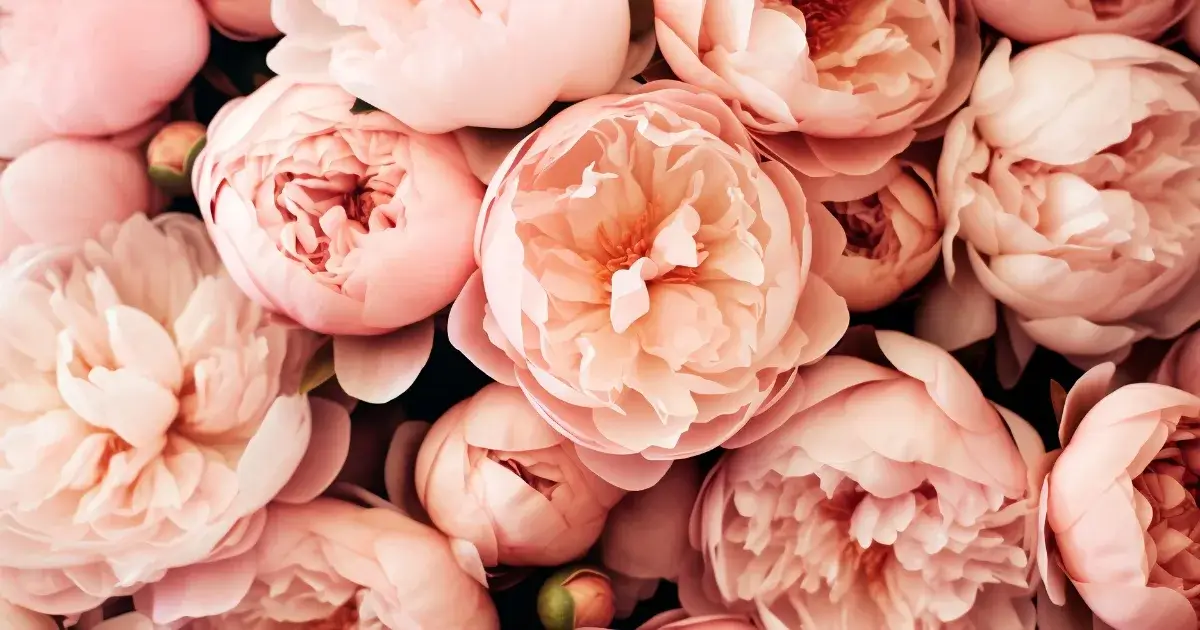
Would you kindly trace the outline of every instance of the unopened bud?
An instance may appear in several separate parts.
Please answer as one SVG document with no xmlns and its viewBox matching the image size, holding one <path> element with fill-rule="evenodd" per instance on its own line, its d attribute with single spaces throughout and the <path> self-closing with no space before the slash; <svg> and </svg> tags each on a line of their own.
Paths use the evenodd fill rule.
<svg viewBox="0 0 1200 630">
<path fill-rule="evenodd" d="M 615 599 L 611 581 L 607 575 L 595 569 L 583 567 L 570 567 L 559 571 L 547 579 L 539 593 L 538 602 L 538 615 L 546 630 L 575 630 L 579 628 L 608 628 L 615 615 Z"/>
<path fill-rule="evenodd" d="M 176 193 L 190 189 L 191 172 L 194 162 L 205 145 L 207 128 L 199 123 L 188 121 L 176 121 L 168 124 L 159 131 L 151 141 L 147 150 L 148 169 L 151 179 L 164 191 Z"/>
</svg>

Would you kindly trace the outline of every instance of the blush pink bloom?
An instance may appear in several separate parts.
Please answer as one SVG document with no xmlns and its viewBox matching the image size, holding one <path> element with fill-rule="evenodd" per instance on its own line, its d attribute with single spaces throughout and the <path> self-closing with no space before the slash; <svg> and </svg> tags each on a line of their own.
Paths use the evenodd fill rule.
<svg viewBox="0 0 1200 630">
<path fill-rule="evenodd" d="M 150 120 L 186 87 L 206 60 L 210 33 L 196 0 L 5 0 L 0 19 L 0 122 L 0 158 L 11 158 L 47 140 L 63 136 L 105 136 L 124 132 Z"/>
<path fill-rule="evenodd" d="M 253 41 L 265 39 L 281 35 L 280 30 L 273 24 L 271 16 L 271 0 L 199 0 L 213 27 L 229 38 L 241 41 Z"/>
<path fill-rule="evenodd" d="M 1007 36 L 1025 43 L 1041 43 L 1080 34 L 1099 33 L 1112 33 L 1123 34 L 1147 40 L 1155 40 L 1176 23 L 1195 5 L 1193 0 L 973 0 L 980 18 Z"/>
<path fill-rule="evenodd" d="M 682 83 L 661 80 L 641 87 L 632 94 L 598 97 L 565 110 L 515 148 L 492 180 L 476 234 L 476 256 L 480 267 L 456 302 L 448 322 L 451 341 L 496 381 L 521 387 L 550 425 L 576 443 L 581 461 L 603 478 L 627 490 L 646 489 L 662 477 L 673 462 L 720 446 L 746 444 L 773 428 L 752 418 L 774 393 L 787 388 L 796 366 L 816 361 L 838 341 L 848 325 L 848 308 L 823 278 L 842 250 L 845 235 L 827 210 L 809 203 L 794 176 L 778 163 L 760 164 L 746 131 L 729 108 L 715 96 Z"/>
<path fill-rule="evenodd" d="M 86 140 L 52 140 L 26 152 L 8 164 L 0 163 L 0 261 L 8 257 L 16 246 L 34 244 L 74 246 L 96 236 L 106 223 L 123 221 L 131 215 L 152 210 L 155 196 L 144 162 L 131 152 L 105 142 Z"/>
<path fill-rule="evenodd" d="M 993 313 L 995 299 L 1005 305 L 1006 331 L 1018 372 L 1039 343 L 1082 366 L 1126 357 L 1133 342 L 1149 337 L 1172 338 L 1200 319 L 1200 282 L 1195 281 L 1200 253 L 1200 190 L 1190 184 L 1200 175 L 1200 138 L 1189 130 L 1200 121 L 1200 65 L 1159 46 L 1123 35 L 1084 35 L 1029 48 L 1010 59 L 1011 43 L 1003 40 L 990 56 L 976 82 L 969 106 L 954 118 L 947 133 L 938 172 L 939 207 L 947 226 L 943 258 L 950 283 L 932 291 L 927 318 L 917 326 L 921 335 L 953 350 L 995 333 L 995 315 L 985 326 L 983 317 L 947 317 L 946 313 Z M 965 244 L 956 260 L 950 253 L 956 236 Z"/>
<path fill-rule="evenodd" d="M 824 178 L 797 177 L 807 194 L 825 205 L 846 231 L 846 244 L 838 261 L 825 278 L 836 292 L 845 298 L 851 311 L 864 312 L 886 307 L 915 285 L 931 271 L 940 256 L 943 227 L 934 195 L 934 176 L 924 166 L 905 159 L 892 159 L 876 172 L 860 176 L 840 175 Z"/>
<path fill-rule="evenodd" d="M 253 541 L 262 528 L 261 508 L 272 499 L 304 501 L 319 493 L 335 476 L 345 453 L 339 434 L 349 434 L 349 418 L 342 406 L 297 394 L 301 371 L 314 345 L 312 334 L 273 321 L 243 295 L 223 268 L 198 219 L 170 213 L 152 221 L 140 214 L 105 228 L 96 240 L 75 248 L 24 247 L 0 269 L 0 451 L 0 596 L 18 605 L 52 614 L 71 614 L 94 608 L 110 596 L 128 594 L 174 567 L 188 565 Z M 309 452 L 310 435 L 318 438 Z"/>
<path fill-rule="evenodd" d="M 900 333 L 863 331 L 863 337 L 846 339 L 855 356 L 836 354 L 800 371 L 798 382 L 766 414 L 784 416 L 784 426 L 761 441 L 727 453 L 706 481 L 691 521 L 691 543 L 702 554 L 703 567 L 681 573 L 680 600 L 692 614 L 728 612 L 750 615 L 765 630 L 816 628 L 824 630 L 994 629 L 1032 630 L 1035 624 L 1031 580 L 1037 496 L 1028 469 L 1046 455 L 1035 431 L 1019 417 L 986 401 L 968 373 L 950 355 L 935 346 Z M 858 357 L 887 359 L 882 365 Z"/>
<path fill-rule="evenodd" d="M 572 102 L 607 93 L 624 77 L 637 74 L 653 52 L 653 37 L 647 36 L 630 45 L 631 21 L 628 0 L 560 0 L 549 4 L 541 0 L 410 0 L 400 3 L 364 3 L 353 0 L 273 0 L 273 19 L 286 35 L 268 57 L 269 66 L 280 74 L 316 81 L 331 81 L 417 130 L 427 133 L 441 133 L 468 126 L 518 128 L 533 122 L 555 101 Z"/>
<path fill-rule="evenodd" d="M 638 630 L 757 630 L 753 624 L 745 617 L 733 615 L 712 615 L 700 617 L 689 617 L 685 611 L 681 609 L 664 612 L 655 616 L 639 627 Z M 601 630 L 584 628 L 580 630 Z"/>
<path fill-rule="evenodd" d="M 393 399 L 413 382 L 432 349 L 433 323 L 426 318 L 451 303 L 474 269 L 472 235 L 483 193 L 453 136 L 419 135 L 383 112 L 352 113 L 355 97 L 334 86 L 308 85 L 277 77 L 247 97 L 230 102 L 210 124 L 207 144 L 193 172 L 194 190 L 214 242 L 237 284 L 262 307 L 286 315 L 311 330 L 334 335 L 335 368 L 341 385 L 354 397 L 377 404 Z"/>
<path fill-rule="evenodd" d="M 1038 561 L 1049 599 L 1060 605 L 1068 602 L 1068 582 L 1105 627 L 1120 630 L 1193 630 L 1198 626 L 1195 585 L 1200 577 L 1196 566 L 1200 548 L 1197 531 L 1200 515 L 1195 495 L 1196 461 L 1194 443 L 1200 415 L 1200 397 L 1158 383 L 1136 383 L 1109 393 L 1115 366 L 1103 363 L 1082 376 L 1064 400 L 1059 436 L 1064 446 L 1043 485 L 1040 518 L 1044 533 Z"/>
<path fill-rule="evenodd" d="M 322 498 L 303 505 L 274 504 L 267 509 L 266 527 L 255 549 L 223 561 L 180 568 L 134 597 L 139 610 L 160 624 L 191 619 L 185 630 L 282 630 L 300 628 L 339 630 L 499 630 L 498 616 L 484 585 L 484 569 L 470 544 L 454 543 L 438 532 L 390 508 L 366 508 L 334 499 Z"/>
<path fill-rule="evenodd" d="M 435 423 L 423 441 L 415 465 L 416 492 L 434 525 L 449 536 L 473 542 L 486 566 L 556 566 L 582 557 L 599 537 L 609 511 L 625 493 L 603 481 L 580 463 L 568 439 L 549 427 L 517 388 L 492 383 L 470 398 L 454 406 Z"/>
</svg>

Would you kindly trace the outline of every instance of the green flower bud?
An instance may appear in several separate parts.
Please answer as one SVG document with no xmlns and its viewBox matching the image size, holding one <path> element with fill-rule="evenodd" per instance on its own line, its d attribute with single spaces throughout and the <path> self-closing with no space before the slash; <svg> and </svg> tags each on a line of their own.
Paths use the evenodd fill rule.
<svg viewBox="0 0 1200 630">
<path fill-rule="evenodd" d="M 587 627 L 598 628 L 607 628 L 613 620 L 615 612 L 614 594 L 609 577 L 596 569 L 585 567 L 568 567 L 557 572 L 546 580 L 539 593 L 538 602 L 538 615 L 546 630 L 574 630 Z"/>
</svg>

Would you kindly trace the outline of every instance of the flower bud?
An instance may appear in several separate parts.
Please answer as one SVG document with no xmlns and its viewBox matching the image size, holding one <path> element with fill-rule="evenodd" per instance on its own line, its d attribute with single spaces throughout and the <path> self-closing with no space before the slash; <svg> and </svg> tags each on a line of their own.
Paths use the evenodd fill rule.
<svg viewBox="0 0 1200 630">
<path fill-rule="evenodd" d="M 584 567 L 568 567 L 557 572 L 547 579 L 539 593 L 538 600 L 538 615 L 546 630 L 572 630 L 588 627 L 601 628 L 610 626 L 615 614 L 613 589 L 609 577 L 596 569 Z"/>
<path fill-rule="evenodd" d="M 147 150 L 147 157 L 150 177 L 159 187 L 168 192 L 184 191 L 190 189 L 190 183 L 192 166 L 200 152 L 204 148 L 206 139 L 206 127 L 200 123 L 189 121 L 177 121 L 164 126 L 152 139 Z"/>
</svg>

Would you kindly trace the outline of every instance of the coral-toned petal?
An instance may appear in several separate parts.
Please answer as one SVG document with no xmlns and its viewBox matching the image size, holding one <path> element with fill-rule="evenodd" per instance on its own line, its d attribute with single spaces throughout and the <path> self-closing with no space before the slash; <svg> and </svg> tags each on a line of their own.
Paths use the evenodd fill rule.
<svg viewBox="0 0 1200 630">
<path fill-rule="evenodd" d="M 312 412 L 312 434 L 307 451 L 296 472 L 276 497 L 276 501 L 292 503 L 305 503 L 314 499 L 326 490 L 338 476 L 350 453 L 351 437 L 351 419 L 346 409 L 337 403 L 314 397 L 308 397 Z"/>
<path fill-rule="evenodd" d="M 639 491 L 652 487 L 666 475 L 673 463 L 669 460 L 649 460 L 637 455 L 615 455 L 593 451 L 577 445 L 576 450 L 581 462 L 599 477 L 619 488 L 629 491 Z"/>
<path fill-rule="evenodd" d="M 1075 582 L 1075 586 L 1088 605 L 1097 616 L 1115 630 L 1139 630 L 1150 628 L 1165 630 L 1190 630 L 1196 626 L 1196 614 L 1187 600 L 1181 593 L 1165 587 L 1155 587 L 1126 584 L 1104 584 Z"/>
<path fill-rule="evenodd" d="M 172 624 L 182 620 L 219 615 L 234 608 L 250 590 L 257 570 L 256 558 L 252 552 L 219 561 L 199 564 L 168 572 L 164 578 L 137 596 L 139 610 L 146 613 L 158 624 Z"/>
<path fill-rule="evenodd" d="M 404 512 L 419 521 L 428 521 L 428 517 L 420 501 L 416 485 L 415 472 L 417 456 L 422 444 L 432 425 L 428 422 L 416 421 L 402 422 L 395 432 L 388 450 L 384 473 L 384 481 L 387 492 L 387 498 Z"/>
<path fill-rule="evenodd" d="M 489 339 L 483 327 L 486 310 L 486 300 L 481 272 L 476 271 L 464 287 L 462 292 L 451 308 L 447 330 L 451 344 L 470 359 L 478 367 L 496 381 L 507 385 L 516 386 L 517 381 L 513 371 L 513 361 Z"/>
<path fill-rule="evenodd" d="M 350 395 L 365 402 L 381 404 L 396 398 L 411 386 L 427 362 L 432 351 L 435 330 L 433 320 L 425 320 L 388 334 L 375 337 L 337 336 L 334 340 L 335 371 L 340 385 Z"/>
</svg>

